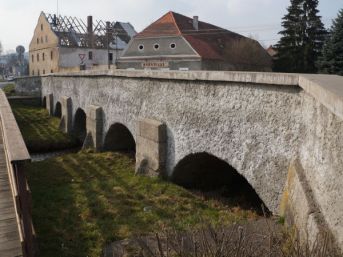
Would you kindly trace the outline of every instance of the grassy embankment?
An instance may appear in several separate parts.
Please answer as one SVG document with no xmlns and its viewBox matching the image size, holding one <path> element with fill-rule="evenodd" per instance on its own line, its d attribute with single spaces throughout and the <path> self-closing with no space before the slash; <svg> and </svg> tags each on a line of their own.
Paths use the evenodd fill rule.
<svg viewBox="0 0 343 257">
<path fill-rule="evenodd" d="M 59 130 L 59 125 L 60 119 L 54 117 L 50 117 L 46 109 L 42 108 L 39 104 L 33 105 L 17 102 L 12 102 L 11 105 L 18 124 L 23 135 L 27 147 L 30 152 L 45 152 L 61 150 L 76 147 L 78 143 L 76 139 L 70 136 L 63 133 Z"/>
<path fill-rule="evenodd" d="M 4 87 L 3 88 L 4 93 L 5 91 L 6 96 L 11 96 L 15 95 L 15 85 L 13 83 L 9 83 Z"/>
<path fill-rule="evenodd" d="M 68 256 L 80 256 L 98 257 L 106 244 L 135 235 L 161 231 L 162 228 L 171 227 L 182 230 L 187 229 L 194 229 L 205 221 L 211 224 L 230 224 L 256 218 L 256 214 L 252 211 L 226 206 L 215 200 L 205 200 L 180 187 L 157 178 L 134 176 L 134 161 L 123 154 L 115 153 L 99 153 L 81 152 L 28 165 L 28 177 L 33 199 L 33 217 L 35 228 L 37 232 L 41 257 Z"/>
</svg>

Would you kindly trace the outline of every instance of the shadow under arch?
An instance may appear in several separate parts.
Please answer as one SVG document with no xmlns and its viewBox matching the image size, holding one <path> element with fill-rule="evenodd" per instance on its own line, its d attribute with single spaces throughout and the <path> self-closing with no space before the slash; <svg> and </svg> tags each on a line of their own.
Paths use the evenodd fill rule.
<svg viewBox="0 0 343 257">
<path fill-rule="evenodd" d="M 54 112 L 54 116 L 60 118 L 62 117 L 62 106 L 60 102 L 57 102 L 55 106 Z"/>
<path fill-rule="evenodd" d="M 46 96 L 44 96 L 41 101 L 41 104 L 43 108 L 47 108 L 46 103 Z"/>
<path fill-rule="evenodd" d="M 120 123 L 115 123 L 110 126 L 110 127 L 107 133 L 106 134 L 104 141 L 103 150 L 106 151 L 120 151 L 132 153 L 135 153 L 136 149 L 136 144 L 133 136 L 129 129 L 124 125 Z"/>
<path fill-rule="evenodd" d="M 268 216 L 270 212 L 267 208 L 254 189 L 245 178 L 236 171 L 231 165 L 215 156 L 205 152 L 189 154 L 181 160 L 175 167 L 171 177 L 172 182 L 188 189 L 204 192 L 205 197 L 219 199 L 226 204 L 238 206 L 243 209 L 254 210 L 259 214 L 263 215 L 262 204 L 265 208 L 265 212 Z"/>
<path fill-rule="evenodd" d="M 74 136 L 77 137 L 80 143 L 83 144 L 84 141 L 86 137 L 87 132 L 86 125 L 86 114 L 84 110 L 80 108 L 78 108 L 75 114 L 74 118 L 73 129 L 72 131 Z"/>
</svg>

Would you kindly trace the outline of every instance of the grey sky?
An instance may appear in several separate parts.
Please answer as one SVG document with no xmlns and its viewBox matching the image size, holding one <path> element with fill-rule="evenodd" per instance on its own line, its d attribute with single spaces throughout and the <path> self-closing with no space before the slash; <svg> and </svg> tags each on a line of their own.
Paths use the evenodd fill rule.
<svg viewBox="0 0 343 257">
<path fill-rule="evenodd" d="M 281 28 L 280 22 L 289 4 L 290 0 L 95 0 L 91 1 L 79 0 L 59 0 L 59 13 L 63 15 L 74 16 L 86 20 L 86 15 L 93 15 L 95 19 L 128 21 L 139 31 L 170 10 L 189 16 L 198 15 L 200 20 L 208 22 L 245 35 L 251 35 L 265 45 L 269 45 L 276 42 L 279 37 L 277 33 Z M 49 13 L 56 13 L 57 7 L 57 0 L 0 0 L 0 40 L 6 50 L 14 49 L 17 45 L 22 44 L 27 49 L 33 34 L 33 30 L 36 24 L 39 15 L 41 11 Z M 320 15 L 323 16 L 323 21 L 327 27 L 331 25 L 331 20 L 336 17 L 339 9 L 343 8 L 343 0 L 320 0 Z"/>
</svg>

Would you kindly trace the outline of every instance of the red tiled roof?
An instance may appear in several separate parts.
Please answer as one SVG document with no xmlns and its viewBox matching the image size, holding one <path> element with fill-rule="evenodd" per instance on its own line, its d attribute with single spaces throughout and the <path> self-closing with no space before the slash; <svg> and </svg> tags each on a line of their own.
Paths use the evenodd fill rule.
<svg viewBox="0 0 343 257">
<path fill-rule="evenodd" d="M 138 38 L 160 36 L 181 35 L 181 33 L 175 21 L 174 16 L 172 12 L 169 12 L 166 14 L 139 33 L 134 37 Z"/>
<path fill-rule="evenodd" d="M 169 12 L 163 16 L 134 37 L 139 38 L 158 37 L 169 36 L 183 36 L 200 56 L 204 59 L 225 61 L 229 61 L 238 64 L 250 64 L 256 62 L 264 62 L 268 63 L 269 57 L 266 51 L 261 47 L 257 41 L 245 37 L 241 35 L 205 22 L 198 21 L 198 30 L 195 30 L 193 26 L 193 19 L 183 15 L 173 12 Z M 251 58 L 251 54 L 255 55 L 253 59 Z M 256 53 L 252 53 L 252 51 L 256 51 Z"/>
</svg>

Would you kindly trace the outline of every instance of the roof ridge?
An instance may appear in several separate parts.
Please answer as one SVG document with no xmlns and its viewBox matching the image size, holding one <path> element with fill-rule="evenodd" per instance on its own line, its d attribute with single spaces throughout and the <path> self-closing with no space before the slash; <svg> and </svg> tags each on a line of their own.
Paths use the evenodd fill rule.
<svg viewBox="0 0 343 257">
<path fill-rule="evenodd" d="M 176 14 L 172 11 L 169 11 L 169 12 L 172 16 L 172 18 L 177 29 L 179 33 L 179 35 L 182 35 L 182 33 L 177 22 L 176 21 L 174 14 Z"/>
</svg>

